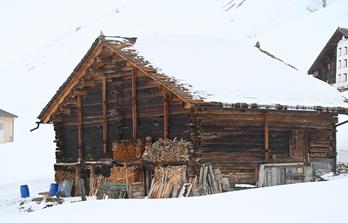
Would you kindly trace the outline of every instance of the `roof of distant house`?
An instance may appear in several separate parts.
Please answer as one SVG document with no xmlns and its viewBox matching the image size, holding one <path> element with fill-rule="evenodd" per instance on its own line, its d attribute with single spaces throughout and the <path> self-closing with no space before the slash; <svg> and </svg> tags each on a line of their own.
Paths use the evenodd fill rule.
<svg viewBox="0 0 348 223">
<path fill-rule="evenodd" d="M 8 112 L 1 109 L 0 110 L 0 116 L 4 116 L 9 117 L 17 118 L 17 116 L 13 114 Z"/>
</svg>

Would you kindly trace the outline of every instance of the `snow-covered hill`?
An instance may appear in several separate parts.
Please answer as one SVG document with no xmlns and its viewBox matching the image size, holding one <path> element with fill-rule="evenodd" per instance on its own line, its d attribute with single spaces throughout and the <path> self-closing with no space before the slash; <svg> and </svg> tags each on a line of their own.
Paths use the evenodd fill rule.
<svg viewBox="0 0 348 223">
<path fill-rule="evenodd" d="M 0 78 L 2 85 L 0 89 L 0 107 L 19 116 L 16 122 L 15 143 L 0 145 L 0 169 L 5 170 L 0 172 L 0 184 L 18 180 L 22 180 L 45 176 L 52 178 L 54 158 L 54 133 L 51 126 L 41 126 L 39 130 L 30 134 L 29 129 L 35 127 L 36 116 L 45 105 L 82 57 L 101 30 L 108 35 L 133 36 L 139 37 L 159 34 L 192 38 L 220 38 L 251 46 L 259 39 L 263 47 L 290 63 L 300 68 L 303 74 L 307 67 L 314 58 L 334 29 L 340 24 L 345 25 L 348 2 L 344 0 L 328 1 L 329 6 L 323 9 L 312 0 L 286 0 L 282 1 L 274 0 L 219 1 L 185 0 L 170 1 L 150 0 L 126 0 L 80 1 L 56 0 L 51 1 L 35 0 L 28 2 L 16 0 L 6 2 L 6 7 L 0 7 L 0 24 L 2 28 L 0 39 L 0 47 L 2 51 L 2 59 L 0 65 Z M 318 7 L 313 14 L 306 7 Z"/>
</svg>

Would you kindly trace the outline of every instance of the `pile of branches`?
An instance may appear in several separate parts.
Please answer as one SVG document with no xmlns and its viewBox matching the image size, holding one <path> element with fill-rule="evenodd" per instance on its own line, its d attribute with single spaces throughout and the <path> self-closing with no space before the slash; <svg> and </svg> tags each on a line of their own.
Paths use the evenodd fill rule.
<svg viewBox="0 0 348 223">
<path fill-rule="evenodd" d="M 64 181 L 74 181 L 75 177 L 75 174 L 72 172 L 65 171 L 61 170 L 57 170 L 55 173 L 55 182 L 60 183 L 62 183 Z"/>
<path fill-rule="evenodd" d="M 189 142 L 182 139 L 178 141 L 176 137 L 172 140 L 168 139 L 160 139 L 154 143 L 145 146 L 145 151 L 143 154 L 142 158 L 144 161 L 153 162 L 177 162 L 188 161 L 189 159 L 189 152 L 192 148 L 192 144 Z"/>
</svg>

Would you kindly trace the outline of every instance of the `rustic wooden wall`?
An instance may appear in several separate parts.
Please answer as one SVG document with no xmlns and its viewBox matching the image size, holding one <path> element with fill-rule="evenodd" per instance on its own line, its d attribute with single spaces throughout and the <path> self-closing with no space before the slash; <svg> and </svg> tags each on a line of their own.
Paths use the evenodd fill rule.
<svg viewBox="0 0 348 223">
<path fill-rule="evenodd" d="M 82 152 L 83 160 L 89 160 L 112 159 L 112 143 L 118 140 L 133 140 L 132 127 L 133 122 L 132 109 L 132 72 L 134 72 L 134 68 L 128 67 L 125 61 L 110 53 L 104 55 L 100 55 L 98 62 L 91 66 L 92 72 L 86 75 L 95 78 L 90 78 L 93 84 L 86 84 L 81 80 L 87 86 L 81 89 L 81 83 L 74 89 L 81 96 L 82 130 Z M 168 97 L 168 137 L 171 138 L 177 137 L 186 139 L 190 139 L 190 110 L 185 108 L 181 101 L 161 89 L 155 81 L 139 73 L 136 76 L 136 108 L 137 138 L 143 138 L 150 136 L 155 140 L 164 137 L 164 99 Z M 57 155 L 57 162 L 72 162 L 78 160 L 78 107 L 76 98 L 79 97 L 73 91 L 70 97 L 64 101 L 54 118 L 54 123 L 56 135 Z M 103 93 L 103 75 L 106 79 L 106 106 L 107 134 L 106 153 L 104 153 L 103 146 L 103 107 L 102 103 Z"/>
<path fill-rule="evenodd" d="M 260 112 L 222 111 L 196 111 L 199 132 L 200 144 L 196 148 L 195 154 L 201 163 L 210 163 L 215 167 L 221 168 L 223 174 L 229 177 L 231 183 L 256 183 L 259 165 L 268 162 L 304 162 L 306 157 L 306 151 L 308 151 L 311 161 L 323 158 L 332 158 L 335 141 L 333 135 L 336 118 L 329 115 L 305 112 L 268 112 L 268 136 L 269 158 L 265 159 L 265 125 L 264 121 L 265 117 L 264 113 Z M 302 144 L 295 133 L 300 130 L 305 131 L 307 136 L 307 148 L 301 147 L 303 153 L 302 157 L 295 157 L 290 154 L 290 148 L 294 140 L 297 139 L 297 144 Z"/>
</svg>

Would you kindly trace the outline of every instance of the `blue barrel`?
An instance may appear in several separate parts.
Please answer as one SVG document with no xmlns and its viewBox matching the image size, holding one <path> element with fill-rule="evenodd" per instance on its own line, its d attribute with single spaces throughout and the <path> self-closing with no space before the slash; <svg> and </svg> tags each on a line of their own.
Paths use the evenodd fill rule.
<svg viewBox="0 0 348 223">
<path fill-rule="evenodd" d="M 20 187 L 21 197 L 24 198 L 30 197 L 29 189 L 28 185 L 21 185 Z"/>
<path fill-rule="evenodd" d="M 58 191 L 58 184 L 56 183 L 52 183 L 50 186 L 49 195 L 52 196 L 56 196 L 56 195 Z"/>
</svg>

